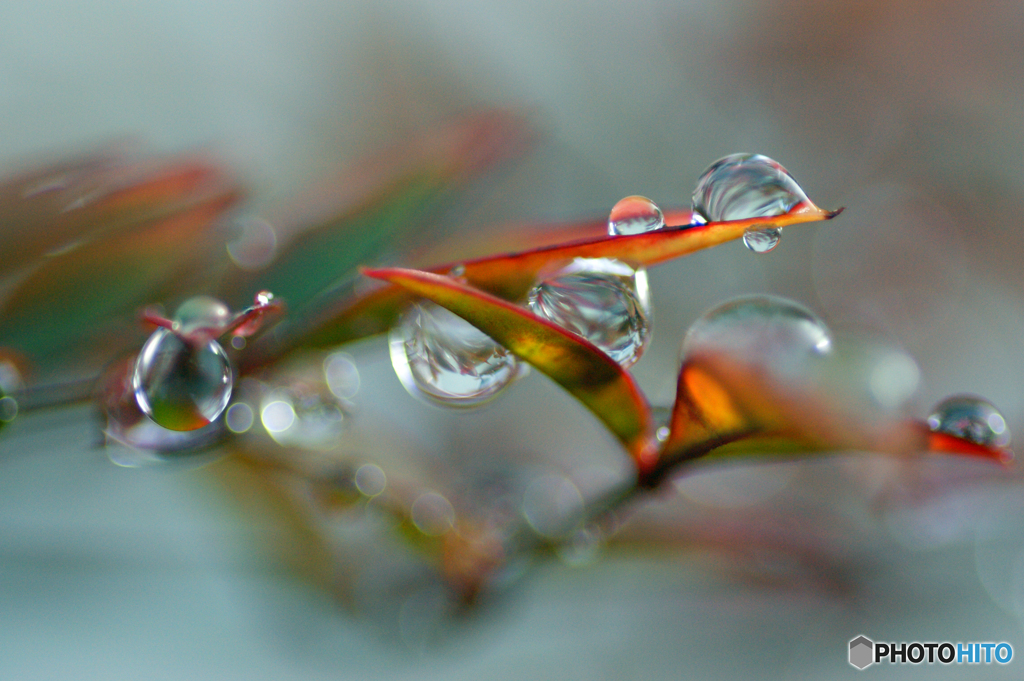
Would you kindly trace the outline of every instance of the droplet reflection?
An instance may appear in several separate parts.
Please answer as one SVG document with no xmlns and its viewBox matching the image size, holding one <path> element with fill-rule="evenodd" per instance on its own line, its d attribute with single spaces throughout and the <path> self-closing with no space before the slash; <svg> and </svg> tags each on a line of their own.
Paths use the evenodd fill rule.
<svg viewBox="0 0 1024 681">
<path fill-rule="evenodd" d="M 750 228 L 745 231 L 743 235 L 742 240 L 747 249 L 755 253 L 761 254 L 770 252 L 777 247 L 781 239 L 781 228 L 771 226 L 758 229 Z"/>
</svg>

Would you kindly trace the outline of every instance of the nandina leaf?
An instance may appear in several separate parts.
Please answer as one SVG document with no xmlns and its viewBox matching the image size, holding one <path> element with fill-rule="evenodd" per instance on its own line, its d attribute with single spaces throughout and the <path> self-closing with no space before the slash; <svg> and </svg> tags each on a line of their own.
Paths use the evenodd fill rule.
<svg viewBox="0 0 1024 681">
<path fill-rule="evenodd" d="M 233 188 L 227 187 L 174 214 L 127 230 L 96 238 L 71 250 L 50 257 L 19 284 L 0 307 L 0 345 L 18 350 L 43 365 L 63 351 L 81 353 L 84 340 L 96 337 L 112 325 L 132 317 L 137 307 L 158 297 L 158 287 L 171 280 L 178 281 L 197 268 L 196 263 L 219 251 L 212 247 L 210 226 L 238 201 L 239 195 Z M 107 338 L 107 357 L 117 351 L 117 345 L 131 339 Z"/>
<path fill-rule="evenodd" d="M 632 455 L 642 470 L 653 462 L 653 422 L 650 408 L 631 376 L 596 346 L 529 311 L 454 279 L 427 272 L 395 268 L 364 270 L 365 275 L 388 281 L 446 308 L 469 322 L 562 386 L 600 418 Z"/>
<path fill-rule="evenodd" d="M 63 162 L 31 171 L 0 184 L 0 235 L 6 246 L 0 253 L 0 272 L 31 264 L 37 258 L 77 241 L 125 229 L 184 210 L 196 200 L 231 184 L 223 170 L 202 158 L 184 158 L 152 167 L 129 164 L 111 152 Z"/>
<path fill-rule="evenodd" d="M 708 455 L 716 457 L 741 455 L 847 451 L 869 451 L 906 456 L 926 451 L 954 453 L 987 458 L 1005 463 L 1013 457 L 1007 450 L 984 446 L 950 435 L 933 433 L 921 422 L 899 418 L 891 418 L 861 410 L 849 402 L 834 398 L 835 391 L 813 381 L 785 382 L 762 368 L 725 354 L 706 351 L 686 359 L 680 372 L 669 435 L 664 444 L 652 476 L 662 476 L 679 463 Z"/>
<path fill-rule="evenodd" d="M 521 299 L 535 283 L 542 272 L 553 270 L 578 258 L 615 258 L 635 267 L 653 265 L 740 238 L 749 227 L 770 224 L 778 227 L 832 218 L 841 211 L 825 211 L 809 203 L 802 203 L 784 216 L 713 223 L 697 226 L 685 226 L 629 236 L 600 236 L 516 253 L 485 257 L 433 267 L 426 271 L 444 275 L 457 266 L 460 270 L 460 276 L 473 286 L 503 299 L 513 301 Z M 410 299 L 409 294 L 398 288 L 390 287 L 356 299 L 338 299 L 307 326 L 313 330 L 290 342 L 317 347 L 339 344 L 384 331 L 392 325 L 395 316 Z"/>
</svg>

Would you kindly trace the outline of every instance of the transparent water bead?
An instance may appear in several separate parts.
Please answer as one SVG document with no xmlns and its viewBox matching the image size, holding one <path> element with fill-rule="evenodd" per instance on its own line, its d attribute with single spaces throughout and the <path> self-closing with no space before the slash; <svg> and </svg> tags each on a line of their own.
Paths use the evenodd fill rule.
<svg viewBox="0 0 1024 681">
<path fill-rule="evenodd" d="M 1004 418 L 992 404 L 979 397 L 968 395 L 956 395 L 945 399 L 934 408 L 933 413 L 926 419 L 931 431 L 944 433 L 963 438 L 980 445 L 1000 448 L 1007 447 L 1011 441 L 1011 433 Z"/>
<path fill-rule="evenodd" d="M 184 336 L 200 333 L 204 333 L 209 336 L 214 335 L 229 322 L 232 316 L 230 309 L 223 302 L 208 296 L 200 295 L 188 299 L 178 307 L 172 320 L 173 328 L 176 332 Z"/>
<path fill-rule="evenodd" d="M 198 429 L 216 420 L 227 407 L 232 392 L 233 376 L 229 361 L 222 347 L 214 340 L 191 342 L 165 328 L 159 328 L 149 338 L 138 355 L 133 371 L 132 384 L 139 409 L 156 423 L 169 430 L 186 431 Z"/>
<path fill-rule="evenodd" d="M 749 363 L 771 368 L 778 375 L 803 376 L 808 363 L 832 353 L 832 336 L 824 322 L 802 305 L 784 298 L 768 295 L 752 295 L 730 300 L 708 311 L 691 326 L 684 339 L 682 349 L 683 357 L 702 352 L 726 353 Z"/>
<path fill-rule="evenodd" d="M 781 239 L 781 228 L 773 227 L 767 227 L 759 229 L 747 229 L 742 238 L 744 245 L 750 250 L 756 253 L 761 254 L 772 251 L 779 243 Z"/>
<path fill-rule="evenodd" d="M 623 367 L 631 366 L 639 359 L 651 337 L 650 322 L 652 311 L 646 270 L 642 268 L 635 270 L 618 260 L 579 258 L 555 274 L 542 280 L 528 293 L 528 306 L 536 314 L 586 339 L 601 349 Z"/>
<path fill-rule="evenodd" d="M 733 154 L 717 160 L 700 176 L 693 194 L 692 205 L 694 216 L 708 222 L 736 220 L 784 215 L 800 203 L 808 200 L 806 194 L 784 167 L 766 156 L 755 154 Z"/>
<path fill-rule="evenodd" d="M 660 208 L 651 200 L 641 195 L 633 195 L 622 199 L 616 203 L 609 214 L 608 223 L 608 233 L 612 236 L 641 234 L 662 229 L 665 225 L 664 215 Z"/>
<path fill-rule="evenodd" d="M 433 303 L 421 302 L 405 312 L 399 322 L 390 332 L 389 345 L 392 364 L 400 380 L 409 393 L 446 406 L 473 407 L 491 400 L 520 375 L 521 366 L 513 354 L 460 317 Z"/>
</svg>

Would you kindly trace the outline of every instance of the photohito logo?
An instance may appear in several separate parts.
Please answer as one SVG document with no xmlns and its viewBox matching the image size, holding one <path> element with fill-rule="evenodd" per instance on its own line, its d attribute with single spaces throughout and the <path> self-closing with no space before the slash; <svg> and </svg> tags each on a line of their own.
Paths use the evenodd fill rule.
<svg viewBox="0 0 1024 681">
<path fill-rule="evenodd" d="M 958 642 L 899 642 L 877 643 L 861 635 L 849 641 L 849 663 L 861 671 L 872 664 L 887 660 L 889 664 L 990 664 L 994 663 L 1007 664 L 1012 660 L 1013 654 L 1012 646 L 1005 642 L 972 642 L 968 643 Z"/>
</svg>

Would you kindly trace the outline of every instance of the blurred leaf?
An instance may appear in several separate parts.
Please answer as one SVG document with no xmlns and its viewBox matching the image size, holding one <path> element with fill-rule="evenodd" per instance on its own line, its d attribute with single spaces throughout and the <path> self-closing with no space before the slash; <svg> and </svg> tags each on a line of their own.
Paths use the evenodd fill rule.
<svg viewBox="0 0 1024 681">
<path fill-rule="evenodd" d="M 628 450 L 642 469 L 653 461 L 653 422 L 650 408 L 631 376 L 602 351 L 585 340 L 519 307 L 453 279 L 428 272 L 390 268 L 364 271 L 368 276 L 383 279 L 406 289 L 415 295 L 428 299 L 462 317 L 519 357 L 547 375 L 578 399 L 604 423 Z"/>
<path fill-rule="evenodd" d="M 16 349 L 43 365 L 64 353 L 80 352 L 84 340 L 96 337 L 118 320 L 134 314 L 135 308 L 150 301 L 161 284 L 187 278 L 197 262 L 209 258 L 214 249 L 210 227 L 241 197 L 233 186 L 223 186 L 186 206 L 176 205 L 169 215 L 129 229 L 106 234 L 68 251 L 49 257 L 16 287 L 0 308 L 0 344 Z M 108 357 L 116 351 L 119 338 L 106 338 Z"/>
<path fill-rule="evenodd" d="M 660 476 L 679 463 L 708 455 L 713 457 L 846 451 L 867 451 L 907 456 L 927 451 L 972 455 L 1006 463 L 1013 456 L 1008 451 L 984 446 L 950 435 L 932 433 L 924 423 L 860 408 L 854 401 L 843 399 L 844 387 L 813 381 L 783 381 L 766 369 L 730 356 L 726 353 L 704 352 L 686 359 L 680 372 L 677 393 L 669 435 L 662 448 L 655 476 Z"/>
<path fill-rule="evenodd" d="M 224 170 L 201 158 L 185 158 L 153 167 L 129 163 L 111 151 L 55 164 L 9 179 L 0 185 L 0 237 L 6 246 L 0 254 L 0 273 L 31 264 L 39 257 L 80 240 L 115 232 L 170 215 L 187 207 L 198 195 L 228 183 Z"/>
<path fill-rule="evenodd" d="M 330 186 L 308 192 L 273 221 L 282 249 L 272 263 L 255 272 L 237 272 L 225 281 L 224 294 L 227 299 L 241 305 L 258 289 L 267 289 L 287 302 L 294 321 L 302 320 L 307 305 L 317 308 L 315 297 L 338 282 L 355 276 L 357 266 L 374 261 L 385 249 L 401 247 L 401 236 L 423 228 L 465 184 L 499 161 L 520 153 L 530 135 L 523 119 L 503 110 L 492 110 L 433 131 L 366 160 L 331 182 Z"/>
<path fill-rule="evenodd" d="M 506 300 L 519 300 L 533 287 L 542 272 L 555 269 L 577 258 L 615 258 L 635 267 L 653 265 L 742 237 L 748 227 L 771 223 L 777 227 L 832 218 L 839 212 L 828 212 L 809 204 L 802 204 L 787 215 L 673 228 L 630 236 L 603 236 L 511 254 L 491 256 L 428 268 L 431 273 L 446 274 L 459 265 L 460 276 L 473 286 Z M 385 331 L 392 325 L 397 314 L 409 302 L 410 294 L 391 286 L 357 299 L 340 299 L 322 315 L 314 330 L 301 340 L 301 344 L 316 347 L 335 345 Z"/>
</svg>

